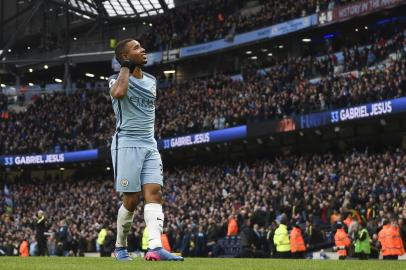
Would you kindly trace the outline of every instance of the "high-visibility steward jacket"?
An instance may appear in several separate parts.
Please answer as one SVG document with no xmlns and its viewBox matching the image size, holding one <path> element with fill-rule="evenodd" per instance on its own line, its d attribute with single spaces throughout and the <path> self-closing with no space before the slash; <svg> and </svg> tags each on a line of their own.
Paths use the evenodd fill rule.
<svg viewBox="0 0 406 270">
<path fill-rule="evenodd" d="M 28 257 L 29 255 L 29 244 L 27 240 L 23 240 L 20 245 L 19 250 L 20 256 L 23 257 Z"/>
<path fill-rule="evenodd" d="M 149 245 L 148 246 L 149 234 L 147 227 L 146 226 L 143 232 L 142 239 L 142 250 L 147 250 Z"/>
<path fill-rule="evenodd" d="M 233 218 L 228 221 L 227 236 L 234 236 L 238 234 L 238 228 L 237 221 Z"/>
<path fill-rule="evenodd" d="M 291 232 L 290 235 L 290 240 L 291 252 L 293 253 L 298 252 L 302 252 L 306 251 L 306 248 L 304 240 L 300 228 L 294 227 Z"/>
<path fill-rule="evenodd" d="M 402 256 L 405 252 L 402 239 L 400 235 L 400 230 L 398 226 L 396 226 L 392 225 L 393 234 L 393 238 L 395 250 L 398 253 L 395 255 Z"/>
<path fill-rule="evenodd" d="M 102 228 L 98 235 L 97 242 L 97 244 L 102 245 L 104 244 L 106 236 L 107 236 L 107 231 L 104 227 L 103 230 Z"/>
<path fill-rule="evenodd" d="M 349 245 L 350 247 L 350 240 L 347 234 L 343 228 L 338 228 L 334 237 L 335 241 L 335 245 L 337 249 L 337 254 L 340 256 L 347 256 L 347 251 L 346 249 Z"/>
<path fill-rule="evenodd" d="M 381 246 L 381 252 L 382 256 L 391 256 L 400 254 L 399 247 L 396 247 L 396 242 L 394 238 L 394 230 L 390 224 L 386 224 L 388 225 L 384 225 L 378 235 L 378 241 L 380 242 Z"/>
<path fill-rule="evenodd" d="M 162 234 L 161 237 L 162 247 L 169 252 L 171 252 L 171 249 L 168 238 L 166 234 Z"/>
<path fill-rule="evenodd" d="M 371 253 L 371 249 L 370 238 L 369 234 L 366 228 L 363 228 L 360 233 L 359 237 L 356 239 L 355 244 L 355 253 L 360 253 L 369 254 Z"/>
<path fill-rule="evenodd" d="M 273 240 L 276 247 L 276 251 L 279 252 L 285 252 L 290 251 L 290 243 L 289 236 L 287 228 L 287 226 L 283 224 L 280 224 L 276 231 L 275 231 Z"/>
<path fill-rule="evenodd" d="M 403 245 L 404 244 L 400 245 L 397 239 L 399 233 L 396 228 L 395 230 L 392 225 L 388 224 L 383 226 L 382 230 L 378 233 L 378 240 L 381 244 L 381 250 L 382 256 L 389 256 L 400 255 L 404 252 L 402 247 Z"/>
</svg>

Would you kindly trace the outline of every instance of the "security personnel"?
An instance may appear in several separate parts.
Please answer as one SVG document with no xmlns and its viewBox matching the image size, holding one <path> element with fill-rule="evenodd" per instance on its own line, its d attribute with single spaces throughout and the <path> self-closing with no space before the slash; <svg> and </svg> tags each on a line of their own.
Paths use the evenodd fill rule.
<svg viewBox="0 0 406 270">
<path fill-rule="evenodd" d="M 19 249 L 19 253 L 21 257 L 28 257 L 29 255 L 29 244 L 27 239 L 23 239 L 23 240 L 20 244 Z"/>
<path fill-rule="evenodd" d="M 381 253 L 383 257 L 384 260 L 397 260 L 399 255 L 399 254 L 403 253 L 402 252 L 401 246 L 399 246 L 397 238 L 398 233 L 396 229 L 394 229 L 387 219 L 384 219 L 382 223 L 383 224 L 383 228 L 381 230 L 378 235 L 378 239 L 380 243 L 381 247 Z"/>
<path fill-rule="evenodd" d="M 335 248 L 339 257 L 340 260 L 342 260 L 346 258 L 347 256 L 347 249 L 350 245 L 350 240 L 348 236 L 343 227 L 343 223 L 339 222 L 337 224 L 337 230 L 334 237 L 335 243 Z"/>
<path fill-rule="evenodd" d="M 234 215 L 230 215 L 228 221 L 227 232 L 227 236 L 234 236 L 238 235 L 238 226 L 237 221 Z"/>
<path fill-rule="evenodd" d="M 371 253 L 371 240 L 368 232 L 366 228 L 364 223 L 360 223 L 361 227 L 362 227 L 360 231 L 358 233 L 356 237 L 355 246 L 355 253 L 358 255 L 359 259 L 364 260 L 368 259 L 368 258 Z"/>
<path fill-rule="evenodd" d="M 105 255 L 104 250 L 104 245 L 105 239 L 107 235 L 107 232 L 106 225 L 103 224 L 102 229 L 99 231 L 97 240 L 96 241 L 99 247 L 100 255 L 102 257 L 106 256 Z"/>
<path fill-rule="evenodd" d="M 148 250 L 148 242 L 149 232 L 147 228 L 148 227 L 145 227 L 143 232 L 142 239 L 142 250 L 144 251 Z M 168 240 L 167 234 L 163 233 L 161 236 L 162 247 L 169 252 L 171 252 L 171 248 L 169 242 L 169 238 Z"/>
<path fill-rule="evenodd" d="M 162 247 L 169 252 L 172 252 L 169 242 L 169 241 L 168 237 L 166 233 L 163 233 L 162 235 L 161 233 L 161 237 Z"/>
<path fill-rule="evenodd" d="M 306 248 L 305 244 L 299 224 L 300 223 L 296 223 L 292 230 L 290 234 L 290 241 L 292 257 L 295 258 L 304 258 Z"/>
<path fill-rule="evenodd" d="M 142 239 L 142 249 L 143 251 L 147 251 L 148 247 L 149 232 L 148 231 L 147 227 L 145 227 L 143 232 Z"/>
<path fill-rule="evenodd" d="M 273 240 L 276 247 L 276 256 L 279 258 L 290 258 L 290 252 L 291 248 L 290 245 L 289 234 L 287 228 L 287 219 L 286 215 L 283 215 L 280 221 L 280 226 L 276 229 Z"/>
<path fill-rule="evenodd" d="M 393 235 L 393 239 L 394 243 L 397 253 L 398 256 L 401 256 L 406 253 L 405 252 L 402 238 L 400 233 L 400 229 L 396 221 L 396 219 L 395 218 L 392 222 Z"/>
</svg>

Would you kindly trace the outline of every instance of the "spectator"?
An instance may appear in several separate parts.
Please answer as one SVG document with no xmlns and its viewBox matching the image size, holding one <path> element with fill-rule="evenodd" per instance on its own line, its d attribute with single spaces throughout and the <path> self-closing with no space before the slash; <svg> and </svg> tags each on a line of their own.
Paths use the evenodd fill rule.
<svg viewBox="0 0 406 270">
<path fill-rule="evenodd" d="M 110 257 L 115 247 L 116 238 L 112 230 L 110 229 L 108 229 L 103 246 L 103 255 L 107 257 Z"/>
<path fill-rule="evenodd" d="M 208 222 L 207 235 L 207 248 L 208 256 L 211 257 L 211 256 L 216 257 L 219 253 L 217 248 L 216 243 L 221 237 L 221 229 L 217 223 L 215 222 L 214 218 L 209 218 Z"/>
<path fill-rule="evenodd" d="M 38 255 L 38 243 L 34 235 L 33 234 L 30 238 L 29 247 L 29 256 L 34 256 Z"/>
<path fill-rule="evenodd" d="M 68 231 L 68 227 L 66 222 L 63 218 L 59 223 L 59 227 L 57 232 L 56 235 L 56 246 L 57 244 L 56 250 L 56 254 L 59 256 L 67 256 L 69 252 L 68 248 L 67 250 L 69 232 Z"/>
<path fill-rule="evenodd" d="M 251 222 L 249 217 L 245 215 L 243 222 L 240 232 L 241 243 L 241 249 L 240 254 L 237 256 L 243 258 L 250 257 L 254 257 L 254 254 L 256 249 L 254 232 L 251 227 Z"/>
<path fill-rule="evenodd" d="M 202 257 L 206 255 L 206 244 L 207 242 L 206 237 L 207 237 L 205 232 L 203 226 L 199 226 L 196 235 L 196 239 L 195 256 L 198 257 Z"/>
</svg>

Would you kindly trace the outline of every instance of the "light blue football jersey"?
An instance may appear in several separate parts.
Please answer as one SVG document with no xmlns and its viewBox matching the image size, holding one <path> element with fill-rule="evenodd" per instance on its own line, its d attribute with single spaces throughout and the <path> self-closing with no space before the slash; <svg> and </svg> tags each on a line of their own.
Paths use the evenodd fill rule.
<svg viewBox="0 0 406 270">
<path fill-rule="evenodd" d="M 129 76 L 129 83 L 127 95 L 121 100 L 112 98 L 112 103 L 116 118 L 116 131 L 113 138 L 111 149 L 116 149 L 128 147 L 138 147 L 157 148 L 157 144 L 154 135 L 155 110 L 156 96 L 156 81 L 155 77 L 147 73 L 143 72 L 143 79 L 138 79 L 133 76 Z M 118 74 L 109 77 L 109 86 L 110 90 L 118 76 Z"/>
</svg>

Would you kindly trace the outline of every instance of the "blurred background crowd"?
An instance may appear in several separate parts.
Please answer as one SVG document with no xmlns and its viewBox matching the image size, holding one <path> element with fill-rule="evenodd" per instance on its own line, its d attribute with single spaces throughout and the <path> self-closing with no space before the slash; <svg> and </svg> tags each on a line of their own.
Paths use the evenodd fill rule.
<svg viewBox="0 0 406 270">
<path fill-rule="evenodd" d="M 252 162 L 172 168 L 165 171 L 165 230 L 171 249 L 186 256 L 218 256 L 225 252 L 217 241 L 227 236 L 239 236 L 243 245 L 253 252 L 261 251 L 262 256 L 275 256 L 274 233 L 283 218 L 289 229 L 295 226 L 301 228 L 308 251 L 334 244 L 334 235 L 338 222 L 345 223 L 349 237 L 354 241 L 359 229 L 366 227 L 370 236 L 374 240 L 375 256 L 379 249 L 377 237 L 385 219 L 398 225 L 404 244 L 406 240 L 406 177 L 404 167 L 406 156 L 402 149 L 387 149 L 373 154 L 366 149 L 354 150 L 344 154 L 331 153 L 281 156 Z M 16 179 L 1 196 L 0 250 L 10 256 L 17 250 L 22 240 L 26 239 L 30 244 L 32 254 L 38 254 L 38 232 L 46 232 L 46 244 L 48 255 L 82 255 L 86 252 L 105 250 L 110 254 L 115 243 L 115 221 L 121 198 L 114 190 L 112 180 L 105 176 L 92 177 L 77 175 L 63 181 L 59 179 Z M 142 251 L 142 238 L 145 226 L 142 216 L 143 204 L 139 204 L 129 238 L 129 251 Z M 101 230 L 105 230 L 103 241 L 97 242 Z"/>
</svg>

